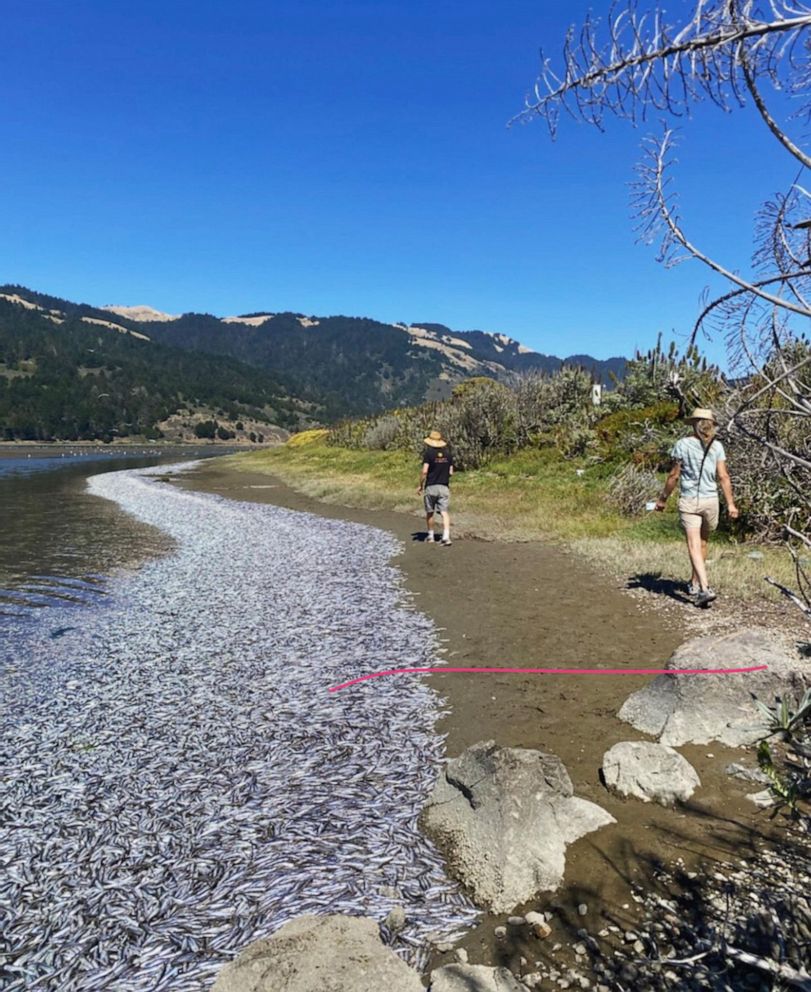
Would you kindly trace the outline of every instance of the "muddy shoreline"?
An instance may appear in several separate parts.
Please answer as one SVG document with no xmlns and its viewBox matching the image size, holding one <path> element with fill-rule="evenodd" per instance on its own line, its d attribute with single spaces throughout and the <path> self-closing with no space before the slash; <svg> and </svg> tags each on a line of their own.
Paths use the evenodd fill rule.
<svg viewBox="0 0 811 992">
<path fill-rule="evenodd" d="M 715 863 L 747 859 L 777 827 L 744 797 L 753 787 L 727 776 L 723 768 L 731 761 L 752 762 L 745 752 L 716 745 L 679 749 L 698 771 L 702 785 L 688 804 L 675 810 L 615 797 L 600 784 L 599 770 L 603 753 L 617 741 L 641 739 L 639 734 L 615 718 L 621 703 L 647 680 L 637 676 L 513 676 L 440 674 L 431 676 L 431 684 L 447 702 L 450 712 L 436 729 L 447 736 L 447 755 L 454 756 L 476 741 L 492 739 L 501 745 L 536 748 L 560 755 L 571 776 L 576 794 L 599 804 L 616 818 L 617 824 L 583 838 L 568 849 L 564 884 L 558 892 L 544 894 L 517 912 L 535 909 L 553 912 L 551 937 L 541 943 L 509 928 L 505 939 L 494 934 L 506 918 L 486 913 L 461 944 L 473 964 L 504 965 L 519 972 L 522 958 L 552 962 L 558 967 L 576 963 L 570 945 L 583 927 L 593 932 L 608 924 L 631 930 L 641 915 L 639 891 L 661 887 L 655 877 L 660 867 L 680 861 L 681 869 L 692 873 Z M 395 558 L 415 607 L 429 615 L 440 630 L 449 664 L 463 666 L 497 665 L 631 668 L 661 665 L 696 629 L 672 612 L 660 617 L 570 552 L 536 543 L 513 544 L 464 539 L 447 548 L 423 544 L 420 516 L 384 511 L 367 511 L 326 504 L 300 494 L 277 479 L 210 462 L 175 479 L 177 485 L 240 500 L 267 503 L 329 517 L 365 523 L 392 532 L 404 545 L 403 553 Z M 450 955 L 437 953 L 430 966 L 447 963 Z M 577 912 L 582 903 L 589 907 L 585 916 Z"/>
</svg>

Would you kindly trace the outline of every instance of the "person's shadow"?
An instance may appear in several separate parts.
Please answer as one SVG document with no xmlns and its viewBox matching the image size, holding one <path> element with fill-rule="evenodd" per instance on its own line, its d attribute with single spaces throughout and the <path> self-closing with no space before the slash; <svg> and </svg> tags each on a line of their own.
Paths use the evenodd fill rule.
<svg viewBox="0 0 811 992">
<path fill-rule="evenodd" d="M 643 589 L 654 594 L 668 597 L 680 603 L 691 604 L 692 600 L 687 590 L 687 584 L 682 580 L 677 580 L 663 577 L 660 572 L 640 572 L 630 577 L 626 585 L 627 589 Z"/>
<path fill-rule="evenodd" d="M 425 531 L 420 531 L 418 532 L 412 532 L 411 537 L 412 541 L 417 542 L 426 542 L 429 534 Z"/>
</svg>

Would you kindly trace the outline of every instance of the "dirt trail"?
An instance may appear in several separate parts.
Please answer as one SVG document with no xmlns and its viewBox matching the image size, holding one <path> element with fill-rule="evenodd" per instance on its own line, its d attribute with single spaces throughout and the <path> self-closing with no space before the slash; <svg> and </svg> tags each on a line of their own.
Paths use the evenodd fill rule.
<svg viewBox="0 0 811 992">
<path fill-rule="evenodd" d="M 525 943 L 509 929 L 507 939 L 496 939 L 493 931 L 505 918 L 487 915 L 464 942 L 471 962 L 519 967 L 519 958 L 554 960 L 558 966 L 575 961 L 566 946 L 550 958 L 555 942 L 571 941 L 580 927 L 593 933 L 610 922 L 632 930 L 638 910 L 631 886 L 654 887 L 656 866 L 682 858 L 686 870 L 700 870 L 700 864 L 748 858 L 754 844 L 769 828 L 768 816 L 744 798 L 755 786 L 729 778 L 723 771 L 728 762 L 742 760 L 743 752 L 717 745 L 679 749 L 700 774 L 702 785 L 688 805 L 676 810 L 614 797 L 600 783 L 599 770 L 604 752 L 617 741 L 640 739 L 641 735 L 615 717 L 626 697 L 648 680 L 637 676 L 545 676 L 451 674 L 431 676 L 431 683 L 449 703 L 450 712 L 437 729 L 446 734 L 449 757 L 478 741 L 492 739 L 503 745 L 537 748 L 559 754 L 572 777 L 576 794 L 604 806 L 618 821 L 569 847 L 564 887 L 523 907 L 556 912 L 550 939 Z M 423 543 L 420 517 L 385 511 L 365 511 L 326 504 L 306 497 L 268 475 L 236 471 L 212 462 L 176 481 L 179 485 L 236 499 L 262 502 L 368 524 L 393 532 L 406 547 L 396 560 L 419 609 L 432 617 L 445 638 L 449 665 L 483 665 L 612 667 L 659 666 L 689 634 L 673 613 L 661 619 L 571 554 L 536 543 L 514 544 L 459 539 L 449 548 Z M 581 902 L 589 906 L 586 917 L 576 913 Z M 434 964 L 449 959 L 439 954 Z"/>
</svg>

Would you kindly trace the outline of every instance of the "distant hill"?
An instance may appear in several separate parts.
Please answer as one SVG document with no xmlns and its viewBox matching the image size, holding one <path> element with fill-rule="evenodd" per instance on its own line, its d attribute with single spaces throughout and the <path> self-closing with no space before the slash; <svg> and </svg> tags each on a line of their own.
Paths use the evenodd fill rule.
<svg viewBox="0 0 811 992">
<path fill-rule="evenodd" d="M 416 404 L 426 400 L 447 398 L 454 384 L 475 374 L 501 378 L 511 373 L 533 370 L 553 372 L 565 364 L 579 364 L 589 369 L 600 382 L 610 383 L 611 374 L 623 376 L 626 361 L 619 357 L 603 361 L 580 355 L 576 361 L 538 354 L 505 335 L 477 331 L 457 332 L 436 323 L 388 324 L 367 318 L 340 316 L 321 317 L 285 312 L 252 314 L 220 319 L 208 315 L 185 314 L 174 321 L 148 325 L 148 333 L 156 340 L 191 350 L 231 356 L 274 372 L 295 394 L 320 404 L 327 420 L 374 413 L 386 407 Z"/>
<path fill-rule="evenodd" d="M 239 436 L 271 439 L 277 427 L 294 429 L 310 420 L 310 406 L 295 399 L 268 373 L 230 358 L 193 353 L 154 342 L 133 325 L 110 321 L 104 312 L 51 298 L 4 286 L 0 290 L 0 438 L 7 440 L 111 440 L 127 437 L 190 439 L 215 435 L 218 429 L 222 440 L 240 424 Z"/>
<path fill-rule="evenodd" d="M 472 376 L 504 377 L 531 370 L 554 372 L 566 363 L 585 366 L 601 383 L 624 374 L 625 358 L 598 360 L 588 356 L 556 357 L 537 353 L 505 335 L 477 330 L 458 332 L 437 323 L 388 324 L 367 318 L 340 316 L 319 317 L 289 312 L 257 312 L 222 318 L 205 313 L 167 314 L 148 306 L 91 306 L 67 301 L 18 286 L 0 285 L 0 427 L 19 432 L 39 405 L 52 409 L 40 426 L 52 430 L 65 416 L 73 429 L 123 432 L 128 422 L 156 432 L 179 409 L 192 407 L 262 418 L 286 428 L 379 412 L 383 409 L 446 398 L 455 384 Z M 56 363 L 62 368 L 56 394 L 63 397 L 62 413 L 57 414 L 43 379 L 44 368 L 54 375 Z M 88 382 L 88 347 L 106 369 L 112 385 Z M 101 420 L 80 416 L 82 427 L 77 427 L 75 411 L 89 403 Z M 147 396 L 133 415 L 133 389 Z M 13 418 L 11 393 L 21 406 Z M 105 413 L 97 397 L 111 400 Z M 60 360 L 48 358 L 55 347 Z M 122 416 L 112 416 L 118 405 Z"/>
</svg>

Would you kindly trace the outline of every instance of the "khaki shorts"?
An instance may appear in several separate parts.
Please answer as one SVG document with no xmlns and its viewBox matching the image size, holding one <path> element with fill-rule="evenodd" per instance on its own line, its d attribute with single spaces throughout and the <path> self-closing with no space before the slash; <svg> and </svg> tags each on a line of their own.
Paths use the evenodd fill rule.
<svg viewBox="0 0 811 992">
<path fill-rule="evenodd" d="M 717 528 L 719 520 L 719 502 L 717 497 L 696 500 L 696 498 L 679 498 L 678 507 L 681 527 L 685 530 L 701 529 L 703 533 L 708 534 Z"/>
<path fill-rule="evenodd" d="M 443 512 L 448 512 L 450 495 L 449 487 L 442 485 L 431 485 L 426 488 L 424 492 L 424 500 L 425 510 L 427 514 L 431 514 L 436 511 Z"/>
</svg>

